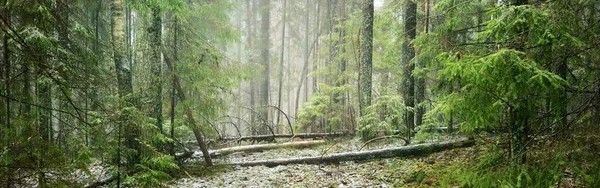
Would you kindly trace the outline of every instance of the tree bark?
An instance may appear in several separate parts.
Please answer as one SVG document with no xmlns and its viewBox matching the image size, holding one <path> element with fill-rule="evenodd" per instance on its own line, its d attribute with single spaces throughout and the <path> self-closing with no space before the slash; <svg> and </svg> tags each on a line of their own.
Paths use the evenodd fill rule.
<svg viewBox="0 0 600 188">
<path fill-rule="evenodd" d="M 291 142 L 281 143 L 265 144 L 253 145 L 225 148 L 209 151 L 210 155 L 214 157 L 226 155 L 233 153 L 240 152 L 254 152 L 274 149 L 283 148 L 293 147 L 294 148 L 300 148 L 313 146 L 323 144 L 325 143 L 325 140 L 311 140 L 307 141 L 303 141 Z"/>
<path fill-rule="evenodd" d="M 11 52 L 9 46 L 9 37 L 4 33 L 2 41 L 3 45 L 3 50 L 4 76 L 3 78 L 5 82 L 5 95 L 7 96 L 4 100 L 5 110 L 3 115 L 4 117 L 3 122 L 6 126 L 6 130 L 10 130 L 11 120 L 11 110 L 10 106 L 11 88 L 10 75 L 11 77 L 11 59 L 10 61 Z M 11 19 L 10 15 L 10 11 L 8 7 L 8 2 L 7 0 L 2 8 L 1 8 L 7 23 L 4 24 L 9 25 Z"/>
<path fill-rule="evenodd" d="M 295 105 L 295 109 L 294 111 L 296 115 L 298 114 L 299 102 L 302 86 L 306 79 L 306 73 L 308 65 L 310 51 L 309 53 L 309 15 L 310 11 L 309 0 L 306 0 L 305 3 L 306 7 L 305 18 L 305 35 L 304 40 L 305 38 L 304 45 L 304 63 L 303 68 L 301 74 L 301 79 L 297 89 L 296 96 Z"/>
<path fill-rule="evenodd" d="M 346 40 L 345 38 L 346 34 L 345 29 L 346 15 L 345 0 L 341 0 L 339 1 L 340 13 L 340 23 L 341 25 L 339 31 L 339 42 L 338 46 L 339 50 L 338 54 L 341 56 L 340 63 L 340 78 L 341 82 L 340 80 L 339 86 L 342 86 L 346 84 L 346 71 L 347 65 L 346 54 L 345 56 L 346 50 L 345 46 Z M 347 91 L 344 91 L 340 96 L 339 93 L 337 99 L 342 105 L 346 105 L 346 100 Z"/>
<path fill-rule="evenodd" d="M 114 66 L 116 71 L 119 97 L 126 98 L 133 92 L 131 72 L 130 67 L 126 64 L 123 52 L 125 51 L 124 46 L 125 42 L 124 23 L 124 4 L 123 0 L 112 0 L 112 7 L 111 17 L 112 25 L 112 42 Z M 139 127 L 130 123 L 125 114 L 122 114 L 120 118 L 119 127 L 124 123 L 126 124 L 124 128 L 126 143 L 127 147 L 137 151 L 127 156 L 128 160 L 128 164 L 131 168 L 136 164 L 140 164 L 141 144 L 137 141 L 140 133 Z M 128 99 L 127 102 L 128 102 L 127 106 L 134 105 L 134 101 Z"/>
<path fill-rule="evenodd" d="M 162 35 L 162 20 L 160 7 L 156 7 L 152 7 L 152 20 L 151 25 L 148 29 L 148 33 L 150 38 L 151 51 L 150 60 L 151 64 L 150 69 L 152 75 L 151 78 L 151 87 L 150 91 L 152 96 L 152 110 L 150 116 L 155 118 L 156 120 L 155 124 L 158 128 L 161 134 L 163 132 L 162 123 L 163 125 L 162 108 L 162 70 L 161 57 Z"/>
<path fill-rule="evenodd" d="M 475 140 L 464 138 L 455 140 L 435 143 L 420 144 L 409 146 L 390 148 L 366 151 L 351 152 L 332 154 L 324 156 L 279 159 L 263 160 L 234 163 L 231 163 L 232 166 L 259 166 L 264 165 L 270 167 L 281 165 L 298 164 L 313 164 L 334 163 L 338 163 L 344 161 L 350 161 L 365 160 L 379 158 L 406 157 L 407 156 L 424 155 L 432 153 L 456 148 L 473 146 Z"/>
<path fill-rule="evenodd" d="M 170 133 L 171 139 L 175 140 L 174 130 L 175 128 L 175 117 L 176 95 L 175 80 L 174 76 L 171 80 L 171 98 L 170 109 Z M 173 30 L 173 59 L 174 61 L 172 66 L 170 70 L 174 74 L 176 70 L 175 68 L 175 64 L 178 60 L 178 31 L 179 27 L 177 18 L 174 19 Z M 169 149 L 169 151 L 170 155 L 175 156 L 175 143 L 171 142 Z"/>
<path fill-rule="evenodd" d="M 280 110 L 281 106 L 282 96 L 283 76 L 284 64 L 285 46 L 285 42 L 286 22 L 286 7 L 287 1 L 283 0 L 283 14 L 282 23 L 281 44 L 280 64 L 279 69 L 280 67 L 279 74 L 279 78 L 278 97 L 278 101 L 277 106 Z M 281 113 L 277 113 L 276 123 L 275 126 L 279 126 L 280 119 Z"/>
<path fill-rule="evenodd" d="M 423 117 L 425 113 L 425 109 L 423 104 L 422 104 L 425 98 L 425 91 L 426 87 L 425 82 L 425 76 L 422 75 L 416 78 L 416 99 L 415 103 L 416 107 L 416 115 L 415 120 L 416 118 L 415 126 L 417 127 L 421 125 L 423 121 Z M 429 0 L 424 0 L 423 4 L 423 8 L 425 13 L 425 16 L 423 25 L 424 29 L 423 34 L 427 34 L 429 30 Z M 426 65 L 425 66 L 426 61 L 421 60 L 415 63 L 417 63 L 417 69 L 418 69 L 422 71 L 424 70 Z"/>
<path fill-rule="evenodd" d="M 407 127 L 407 137 L 409 141 L 413 134 L 414 128 L 414 106 L 415 108 L 414 95 L 415 79 L 413 76 L 413 72 L 416 66 L 410 61 L 414 58 L 415 54 L 414 46 L 411 44 L 412 40 L 416 37 L 416 3 L 411 0 L 405 2 L 406 4 L 404 14 L 404 34 L 405 34 L 403 43 L 402 44 L 402 62 L 401 62 L 404 66 L 404 78 L 402 82 L 402 87 L 403 97 L 405 102 L 405 106 L 410 109 L 406 110 L 405 119 L 405 124 Z"/>
<path fill-rule="evenodd" d="M 374 8 L 373 0 L 363 0 L 362 5 L 362 13 L 363 17 L 361 29 L 360 48 L 361 48 L 360 53 L 360 78 L 359 82 L 360 86 L 360 95 L 359 102 L 360 112 L 361 116 L 364 115 L 366 108 L 371 105 L 372 81 L 372 59 L 373 37 L 373 30 Z"/>
<path fill-rule="evenodd" d="M 254 17 L 254 12 L 256 9 L 254 0 L 247 0 L 246 14 L 247 30 L 247 49 L 253 49 L 254 47 L 253 43 L 254 31 L 253 24 L 255 20 Z M 256 83 L 255 82 L 255 78 L 251 78 L 250 89 L 250 95 L 249 106 L 253 109 L 256 103 L 255 100 L 255 92 L 256 94 L 255 87 Z M 255 133 L 254 128 L 255 121 L 255 117 L 254 113 L 250 113 L 250 125 L 249 123 L 250 129 L 251 129 L 250 134 L 254 134 Z M 253 64 L 255 63 L 253 59 L 252 50 L 248 55 L 248 63 Z"/>
<path fill-rule="evenodd" d="M 261 84 L 260 91 L 260 105 L 268 105 L 269 101 L 270 71 L 270 56 L 269 52 L 270 46 L 270 36 L 269 32 L 270 24 L 270 0 L 260 0 L 261 21 L 260 36 L 260 41 L 261 43 L 260 48 L 261 62 L 264 68 L 261 75 L 260 80 Z M 264 108 L 259 111 L 259 115 L 264 119 L 263 123 L 268 125 L 269 115 L 269 109 Z M 266 127 L 260 125 L 258 133 L 263 134 L 270 132 Z"/>
<path fill-rule="evenodd" d="M 7 123 L 9 112 L 9 108 L 6 107 L 10 101 L 8 99 L 10 96 L 8 91 L 10 90 L 9 85 L 9 71 L 10 69 L 8 57 L 9 56 L 8 45 L 8 38 L 9 38 L 6 34 L 2 32 L 0 36 L 2 37 L 2 64 L 0 67 L 0 79 L 5 80 L 2 86 L 4 89 L 1 94 L 7 95 L 7 98 L 3 100 L 0 100 L 0 124 L 5 125 L 6 127 L 6 131 L 8 131 L 9 127 Z M 1 16 L 6 17 L 7 12 L 8 8 L 5 7 L 4 2 L 0 1 L 1 9 L 0 7 Z M 5 136 L 4 131 L 0 131 L 0 141 L 4 139 Z"/>
</svg>

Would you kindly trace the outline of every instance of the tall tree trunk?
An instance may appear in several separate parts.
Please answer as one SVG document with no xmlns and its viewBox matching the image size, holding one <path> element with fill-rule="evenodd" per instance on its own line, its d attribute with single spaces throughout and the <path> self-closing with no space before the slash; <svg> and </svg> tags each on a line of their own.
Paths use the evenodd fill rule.
<svg viewBox="0 0 600 188">
<path fill-rule="evenodd" d="M 416 78 L 416 99 L 415 103 L 416 107 L 416 115 L 415 120 L 416 118 L 415 126 L 419 126 L 421 125 L 423 121 L 423 117 L 425 113 L 425 109 L 423 104 L 421 103 L 424 101 L 425 97 L 425 76 L 422 75 Z M 429 0 L 424 0 L 423 4 L 423 8 L 425 13 L 425 16 L 423 25 L 424 29 L 423 34 L 427 34 L 429 30 Z M 425 69 L 425 64 L 426 62 L 421 60 L 421 61 L 416 62 L 418 67 L 416 68 L 422 71 Z"/>
<path fill-rule="evenodd" d="M 112 37 L 113 59 L 117 77 L 118 92 L 120 97 L 125 98 L 133 92 L 131 70 L 127 63 L 123 53 L 125 51 L 124 47 L 125 41 L 124 24 L 124 4 L 123 0 L 113 0 L 112 3 L 111 19 L 112 23 Z M 119 126 L 124 125 L 125 138 L 127 147 L 136 151 L 126 156 L 128 165 L 130 167 L 140 163 L 141 146 L 139 142 L 137 141 L 140 134 L 140 129 L 131 123 L 125 114 L 122 114 L 119 120 Z M 127 106 L 132 105 L 135 101 L 128 99 L 127 102 Z"/>
<path fill-rule="evenodd" d="M 299 102 L 302 86 L 303 86 L 306 79 L 306 74 L 309 58 L 309 23 L 309 13 L 310 11 L 309 0 L 306 0 L 305 3 L 306 8 L 305 17 L 305 22 L 304 53 L 304 63 L 303 68 L 301 74 L 300 82 L 298 86 L 296 94 L 295 107 L 294 111 L 296 115 L 298 114 Z"/>
<path fill-rule="evenodd" d="M 4 87 L 5 87 L 4 95 L 7 95 L 4 99 L 4 106 L 5 110 L 3 114 L 0 116 L 4 117 L 2 122 L 6 126 L 6 130 L 10 132 L 11 124 L 11 110 L 10 106 L 11 88 L 10 75 L 11 77 L 11 63 L 10 59 L 11 53 L 9 46 L 9 37 L 4 33 L 2 40 L 3 54 L 3 63 L 4 67 L 3 71 L 4 73 L 3 78 L 5 83 Z M 6 19 L 6 25 L 10 25 L 10 11 L 8 7 L 8 1 L 1 3 L 4 5 L 0 10 L 2 10 L 3 14 L 2 16 Z M 10 135 L 6 135 L 8 136 L 7 141 L 9 137 L 10 139 Z"/>
<path fill-rule="evenodd" d="M 415 80 L 413 76 L 413 72 L 416 66 L 410 61 L 414 58 L 415 54 L 414 46 L 411 44 L 412 40 L 416 37 L 416 10 L 417 8 L 416 3 L 411 0 L 406 1 L 404 15 L 404 40 L 402 44 L 402 62 L 401 62 L 404 66 L 404 77 L 402 87 L 403 95 L 406 107 L 409 108 L 406 112 L 405 117 L 405 123 L 407 127 L 407 137 L 410 139 L 412 137 L 414 128 L 414 109 L 415 105 L 414 98 L 414 90 Z"/>
<path fill-rule="evenodd" d="M 9 45 L 9 36 L 5 33 L 3 33 L 2 41 L 3 55 L 2 60 L 4 71 L 3 69 L 4 75 L 0 78 L 4 79 L 4 87 L 6 88 L 3 93 L 5 97 L 3 101 L 5 106 L 1 106 L 5 108 L 4 113 L 0 115 L 4 117 L 3 121 L 1 123 L 5 125 L 6 132 L 0 132 L 0 139 L 4 139 L 5 142 L 1 142 L 6 146 L 10 145 L 12 136 L 11 131 L 11 107 L 10 103 L 11 91 L 11 84 L 10 80 L 11 74 L 11 58 L 10 60 L 11 53 Z M 10 26 L 11 20 L 10 10 L 8 6 L 8 0 L 2 1 L 0 9 L 0 13 L 6 20 L 6 25 Z M 5 182 L 6 180 L 6 187 L 9 188 L 13 182 L 11 176 L 7 176 Z"/>
<path fill-rule="evenodd" d="M 279 77 L 278 98 L 278 102 L 277 104 L 279 109 L 281 109 L 282 87 L 283 85 L 283 76 L 284 64 L 285 46 L 285 42 L 286 22 L 286 7 L 287 1 L 283 0 L 283 6 L 282 10 L 283 14 L 282 23 L 281 44 L 281 48 L 279 72 Z M 280 117 L 281 113 L 278 112 L 277 115 L 276 122 L 275 126 L 279 126 Z"/>
<path fill-rule="evenodd" d="M 148 29 L 148 33 L 150 36 L 151 51 L 151 55 L 150 59 L 151 65 L 150 67 L 152 76 L 151 88 L 150 92 L 153 93 L 152 98 L 152 108 L 151 117 L 157 118 L 155 124 L 158 128 L 161 133 L 163 132 L 162 123 L 163 125 L 162 108 L 162 69 L 161 58 L 162 36 L 162 24 L 161 11 L 159 7 L 152 7 L 152 24 Z"/>
<path fill-rule="evenodd" d="M 313 70 L 318 70 L 321 60 L 320 62 L 319 52 L 318 54 L 319 46 L 319 42 L 318 38 L 320 37 L 321 25 L 320 21 L 321 13 L 321 1 L 318 1 L 315 6 L 316 6 L 315 27 L 315 48 L 315 54 L 316 58 L 313 62 Z M 312 92 L 313 94 L 317 92 L 318 88 L 319 76 L 315 75 L 311 78 L 313 78 L 313 85 Z"/>
<path fill-rule="evenodd" d="M 366 108 L 371 105 L 372 79 L 372 65 L 373 31 L 374 8 L 374 4 L 373 0 L 363 0 L 362 5 L 362 16 L 363 18 L 361 26 L 360 51 L 360 68 L 361 66 L 359 83 L 360 85 L 360 93 L 359 102 L 360 112 L 361 116 L 364 115 Z"/>
<path fill-rule="evenodd" d="M 269 104 L 269 99 L 270 91 L 269 93 L 270 79 L 270 56 L 269 52 L 270 46 L 270 36 L 269 32 L 270 24 L 270 0 L 260 0 L 261 21 L 260 36 L 260 49 L 261 61 L 264 68 L 262 72 L 260 80 L 261 84 L 260 90 L 260 105 L 265 106 Z M 259 129 L 259 134 L 265 134 L 269 133 L 268 124 L 269 116 L 269 112 L 268 108 L 260 108 L 259 113 L 263 121 Z"/>
<path fill-rule="evenodd" d="M 342 86 L 346 84 L 346 74 L 347 62 L 345 53 L 346 53 L 345 43 L 346 43 L 345 35 L 346 35 L 345 29 L 346 15 L 345 0 L 339 0 L 340 5 L 339 6 L 341 10 L 340 11 L 340 19 L 341 25 L 339 31 L 339 52 L 338 52 L 341 57 L 340 62 L 340 74 L 341 80 L 339 85 Z M 346 103 L 347 97 L 346 99 L 347 92 L 345 91 L 340 95 L 342 95 L 340 100 L 341 104 L 345 105 Z"/>
<path fill-rule="evenodd" d="M 246 0 L 247 5 L 246 10 L 247 10 L 246 14 L 247 32 L 247 49 L 254 49 L 253 40 L 255 28 L 253 26 L 254 20 L 255 22 L 254 12 L 256 9 L 256 2 L 253 0 Z M 256 83 L 253 77 L 250 84 L 250 97 L 249 103 L 250 110 L 249 108 L 250 120 L 250 134 L 255 134 L 254 125 L 256 120 L 255 115 L 252 110 L 255 106 L 256 103 L 255 98 L 256 88 L 255 90 Z M 253 64 L 255 63 L 253 58 L 254 58 L 251 51 L 248 55 L 248 63 Z"/>
<path fill-rule="evenodd" d="M 339 73 L 335 74 L 329 76 L 329 81 L 330 79 L 332 85 L 338 87 L 340 86 L 339 77 L 341 75 L 336 63 L 338 59 L 335 59 L 339 56 L 340 42 L 341 38 L 334 40 L 333 36 L 337 34 L 339 37 L 341 33 L 339 28 L 337 27 L 338 21 L 337 23 L 338 16 L 336 13 L 339 4 L 337 0 L 328 0 L 327 13 L 328 18 L 329 22 L 329 51 L 328 64 L 330 64 L 329 68 L 331 72 Z M 339 103 L 340 93 L 334 93 L 333 98 L 333 103 Z"/>
<path fill-rule="evenodd" d="M 1 100 L 0 101 L 0 125 L 4 125 L 7 126 L 7 130 L 0 130 L 0 142 L 4 140 L 5 136 L 5 131 L 8 131 L 8 126 L 6 122 L 7 117 L 9 113 L 8 112 L 8 108 L 7 110 L 6 106 L 9 101 L 4 99 L 7 99 L 10 97 L 4 92 L 9 90 L 9 88 L 5 86 L 9 85 L 8 80 L 8 72 L 6 71 L 8 67 L 7 65 L 8 63 L 5 57 L 7 57 L 8 53 L 7 52 L 7 43 L 9 43 L 5 40 L 9 37 L 4 34 L 5 33 L 0 32 L 0 37 L 2 37 L 2 59 L 0 67 L 0 79 L 4 80 L 4 83 L 0 83 L 0 87 L 3 87 L 1 92 L 0 90 L 0 95 L 2 95 L 6 96 L 5 98 Z M 0 8 L 0 12 L 5 12 L 4 8 Z M 0 15 L 3 16 L 5 15 Z M 7 76 L 4 75 L 6 74 Z"/>
<path fill-rule="evenodd" d="M 170 113 L 170 135 L 171 139 L 175 140 L 175 132 L 174 134 L 175 126 L 175 116 L 176 96 L 175 79 L 174 76 L 171 80 L 171 84 Z M 175 67 L 178 60 L 178 31 L 179 27 L 177 18 L 174 19 L 173 28 L 173 59 L 174 61 L 172 66 L 170 70 L 172 74 L 176 71 Z M 169 152 L 171 156 L 175 156 L 175 143 L 171 141 L 169 149 Z"/>
</svg>

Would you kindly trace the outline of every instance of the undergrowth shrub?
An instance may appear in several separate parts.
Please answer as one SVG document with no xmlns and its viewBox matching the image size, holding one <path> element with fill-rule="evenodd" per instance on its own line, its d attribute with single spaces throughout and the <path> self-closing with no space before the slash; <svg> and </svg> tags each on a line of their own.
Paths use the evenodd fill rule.
<svg viewBox="0 0 600 188">
<path fill-rule="evenodd" d="M 162 183 L 171 180 L 172 176 L 168 173 L 180 168 L 175 163 L 174 157 L 165 155 L 160 156 L 149 158 L 142 160 L 141 164 L 136 165 L 135 169 L 139 172 L 127 178 L 125 182 L 142 187 L 154 187 L 158 186 Z"/>
<path fill-rule="evenodd" d="M 294 129 L 299 129 L 314 128 L 320 131 L 324 131 L 329 132 L 346 128 L 352 120 L 352 116 L 348 110 L 350 108 L 349 105 L 343 103 L 345 92 L 352 90 L 351 85 L 345 85 L 337 87 L 320 84 L 321 91 L 313 95 L 308 103 L 298 111 L 298 121 L 300 126 L 299 126 Z M 296 131 L 300 133 L 300 130 Z"/>
<path fill-rule="evenodd" d="M 586 164 L 585 160 L 574 160 L 567 155 L 565 155 L 569 149 L 557 149 L 553 152 L 546 151 L 538 155 L 545 155 L 538 160 L 524 164 L 518 164 L 513 162 L 503 150 L 492 145 L 488 150 L 480 154 L 476 161 L 456 163 L 442 170 L 439 183 L 444 187 L 460 186 L 461 187 L 559 187 L 563 186 L 572 187 L 572 186 L 579 187 L 586 185 L 591 186 L 598 185 L 598 178 L 600 178 L 600 162 L 590 164 Z"/>
<path fill-rule="evenodd" d="M 378 136 L 379 132 L 383 132 L 387 134 L 395 132 L 397 130 L 401 132 L 406 132 L 406 127 L 403 125 L 401 125 L 402 116 L 406 110 L 406 107 L 403 102 L 401 96 L 394 94 L 390 94 L 381 96 L 375 100 L 373 104 L 365 109 L 365 113 L 359 120 L 358 132 L 362 140 L 368 140 Z"/>
</svg>

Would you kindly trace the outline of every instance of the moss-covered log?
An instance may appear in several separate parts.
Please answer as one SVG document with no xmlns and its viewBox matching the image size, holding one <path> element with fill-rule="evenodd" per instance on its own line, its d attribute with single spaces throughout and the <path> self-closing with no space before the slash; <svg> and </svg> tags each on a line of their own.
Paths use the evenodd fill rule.
<svg viewBox="0 0 600 188">
<path fill-rule="evenodd" d="M 230 164 L 234 166 L 257 166 L 264 165 L 269 167 L 273 166 L 293 164 L 312 164 L 333 163 L 337 163 L 343 161 L 352 161 L 373 159 L 380 158 L 402 157 L 407 156 L 423 155 L 455 148 L 472 146 L 474 144 L 474 140 L 466 138 L 461 138 L 459 139 L 435 143 L 430 143 L 399 147 L 365 151 L 352 152 L 340 153 L 323 156 L 280 159 L 276 159 L 252 161 L 235 163 Z"/>
</svg>

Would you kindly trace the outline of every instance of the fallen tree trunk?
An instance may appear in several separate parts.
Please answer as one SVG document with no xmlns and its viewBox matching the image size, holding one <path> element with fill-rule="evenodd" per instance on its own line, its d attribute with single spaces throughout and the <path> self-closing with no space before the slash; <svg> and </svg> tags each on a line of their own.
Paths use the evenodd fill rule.
<svg viewBox="0 0 600 188">
<path fill-rule="evenodd" d="M 261 151 L 280 148 L 291 147 L 297 148 L 308 147 L 323 144 L 326 142 L 323 140 L 310 140 L 308 141 L 301 141 L 291 142 L 272 144 L 265 144 L 255 145 L 241 146 L 226 148 L 219 149 L 217 150 L 213 150 L 209 152 L 211 156 L 219 156 L 226 155 L 237 152 L 252 152 Z"/>
<path fill-rule="evenodd" d="M 106 179 L 95 182 L 91 184 L 85 185 L 84 188 L 94 188 L 103 186 L 107 185 L 111 183 L 117 179 L 117 176 L 112 176 Z"/>
<path fill-rule="evenodd" d="M 301 138 L 303 139 L 308 138 L 312 138 L 333 137 L 339 137 L 348 135 L 347 133 L 341 132 L 336 132 L 332 133 L 306 133 L 290 134 L 286 134 L 264 135 L 254 135 L 250 136 L 234 137 L 223 137 L 222 140 L 237 140 L 241 141 L 254 140 L 263 140 L 273 138 Z"/>
<path fill-rule="evenodd" d="M 367 151 L 340 153 L 323 156 L 282 159 L 263 160 L 233 163 L 229 164 L 235 166 L 257 166 L 264 165 L 269 167 L 281 165 L 296 164 L 310 164 L 333 163 L 337 163 L 343 161 L 347 161 L 364 160 L 378 158 L 386 158 L 408 156 L 421 155 L 455 148 L 472 146 L 474 144 L 474 140 L 466 138 L 460 138 L 460 139 L 449 141 L 434 143 L 421 144 L 409 146 L 390 148 Z"/>
<path fill-rule="evenodd" d="M 275 149 L 289 147 L 300 148 L 313 146 L 326 143 L 324 140 L 310 140 L 308 141 L 301 141 L 281 143 L 271 144 L 263 144 L 255 145 L 241 146 L 226 148 L 215 150 L 211 150 L 208 152 L 211 157 L 217 157 L 237 152 L 254 152 Z M 199 152 L 194 152 L 193 154 L 188 152 L 183 152 L 185 153 L 178 154 L 176 157 L 178 160 L 190 158 L 199 158 L 203 157 L 203 154 Z"/>
</svg>

